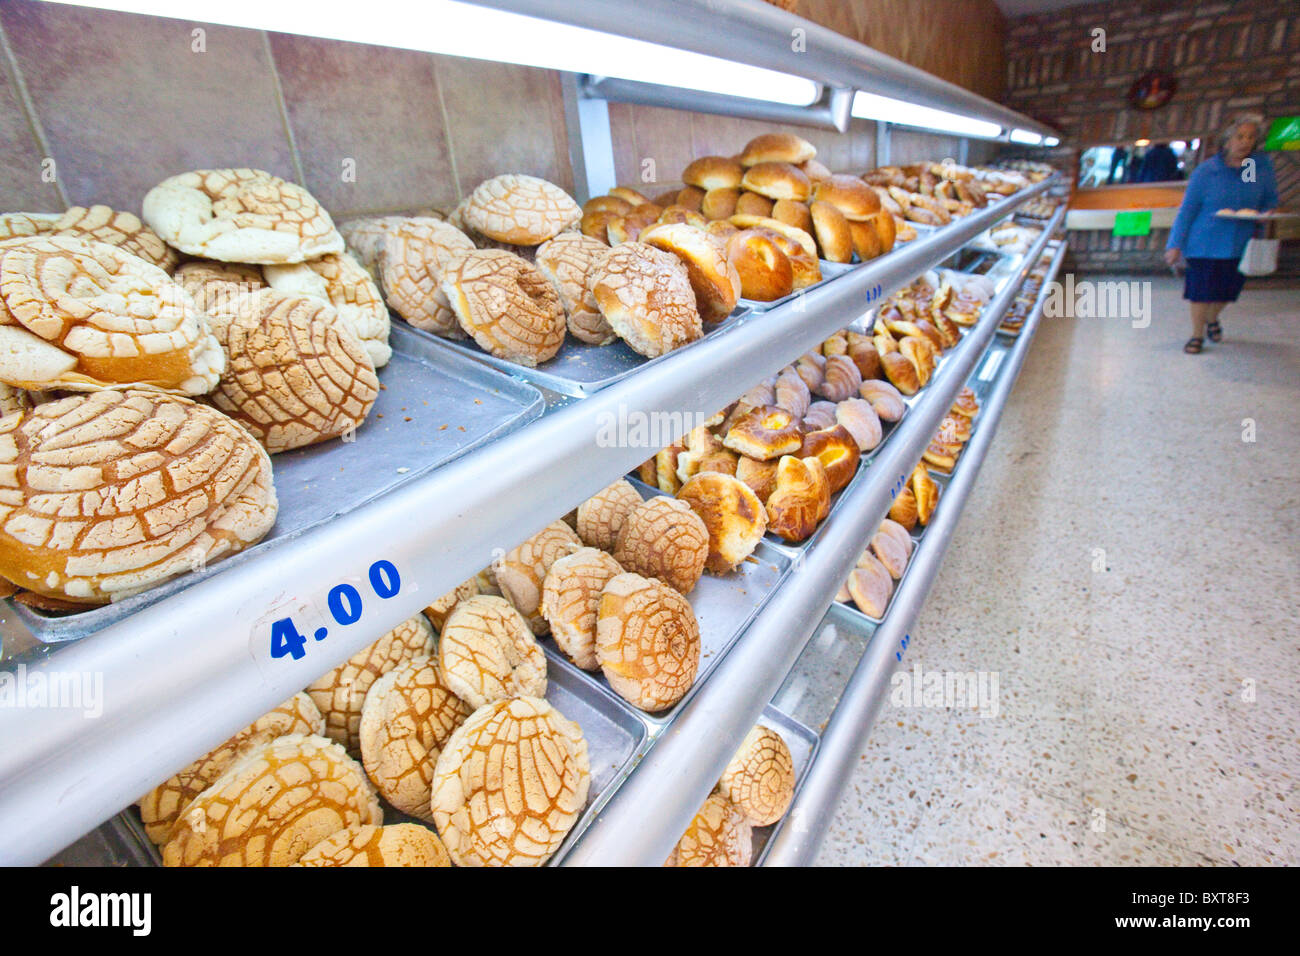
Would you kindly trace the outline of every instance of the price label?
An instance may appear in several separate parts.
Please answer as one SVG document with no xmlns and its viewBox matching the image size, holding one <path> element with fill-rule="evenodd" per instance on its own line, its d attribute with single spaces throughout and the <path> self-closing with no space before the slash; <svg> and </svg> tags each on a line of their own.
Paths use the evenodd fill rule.
<svg viewBox="0 0 1300 956">
<path fill-rule="evenodd" d="M 349 629 L 362 622 L 369 613 L 400 592 L 402 583 L 399 571 L 391 561 L 381 559 L 371 564 L 364 579 L 356 584 L 344 582 L 332 586 L 325 595 L 325 614 L 311 600 L 293 599 L 278 604 L 255 622 L 250 637 L 250 649 L 256 661 L 264 668 L 279 662 L 302 660 L 314 646 L 329 639 L 330 635 Z"/>
<path fill-rule="evenodd" d="M 867 291 L 866 296 L 866 302 L 873 302 L 881 297 L 883 290 L 883 285 L 877 284 Z"/>
</svg>

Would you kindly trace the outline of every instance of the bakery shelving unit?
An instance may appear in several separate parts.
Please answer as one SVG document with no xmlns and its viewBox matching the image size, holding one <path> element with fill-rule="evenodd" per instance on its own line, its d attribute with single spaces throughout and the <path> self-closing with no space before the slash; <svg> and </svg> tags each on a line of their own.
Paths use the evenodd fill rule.
<svg viewBox="0 0 1300 956">
<path fill-rule="evenodd" d="M 809 290 L 726 333 L 708 338 L 581 400 L 554 401 L 541 419 L 406 482 L 261 556 L 231 563 L 77 642 L 44 646 L 28 665 L 103 676 L 103 715 L 92 722 L 71 710 L 0 710 L 0 863 L 39 863 L 129 805 L 142 793 L 492 561 L 496 550 L 510 548 L 641 462 L 648 450 L 599 443 L 602 422 L 629 409 L 705 416 L 862 315 L 871 306 L 1052 185 L 1049 179 Z M 814 546 L 792 553 L 792 572 L 688 698 L 638 751 L 585 828 L 564 850 L 563 863 L 661 863 L 737 744 L 790 672 L 856 555 L 887 509 L 889 488 L 914 464 L 959 388 L 982 357 L 1001 317 L 1050 232 L 1054 219 L 1013 277 L 986 308 L 978 325 L 944 362 L 888 441 L 847 490 Z M 1026 129 L 1034 122 L 756 0 L 694 0 L 576 4 L 488 0 L 494 6 L 764 65 L 814 79 L 828 90 L 872 90 Z M 342 628 L 297 660 L 269 655 L 270 622 L 291 614 L 310 633 L 333 586 L 352 583 L 365 595 L 364 628 Z M 787 36 L 794 27 L 807 31 L 806 52 L 789 56 Z M 810 752 L 809 775 L 820 777 L 828 759 L 825 747 Z M 400 575 L 377 586 L 374 569 L 385 562 Z M 713 104 L 744 114 L 752 101 Z M 822 784 L 800 792 L 813 799 L 830 791 Z"/>
</svg>

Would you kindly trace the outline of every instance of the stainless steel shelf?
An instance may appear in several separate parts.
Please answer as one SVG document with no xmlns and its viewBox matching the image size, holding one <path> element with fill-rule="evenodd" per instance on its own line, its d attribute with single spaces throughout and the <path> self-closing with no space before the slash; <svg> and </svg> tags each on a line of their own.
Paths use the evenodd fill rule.
<svg viewBox="0 0 1300 956">
<path fill-rule="evenodd" d="M 491 562 L 497 549 L 509 549 L 658 450 L 601 445 L 602 424 L 634 411 L 707 416 L 862 314 L 870 302 L 898 288 L 1051 185 L 1046 181 L 828 282 L 722 336 L 700 342 L 588 398 L 560 407 L 506 439 L 479 449 L 277 548 L 272 555 L 232 566 L 32 665 L 48 672 L 98 675 L 103 687 L 103 715 L 90 721 L 74 710 L 0 708 L 0 863 L 37 864 L 134 801 L 150 788 Z M 747 635 L 699 692 L 682 727 L 709 729 L 704 766 L 740 739 L 756 717 L 743 687 L 772 686 L 753 700 L 766 701 L 794 660 L 787 649 L 768 662 L 748 649 L 786 644 L 787 621 L 818 620 L 826 607 L 816 599 L 806 606 L 783 591 L 784 605 L 759 619 L 759 636 Z M 904 429 L 856 485 L 854 505 L 874 509 L 910 456 L 914 460 L 994 326 L 986 323 L 964 341 L 963 357 L 941 369 Z M 303 659 L 269 658 L 270 622 L 292 614 L 306 633 L 325 618 L 326 595 L 335 585 L 352 584 L 366 594 L 368 569 L 383 559 L 400 571 L 401 591 L 386 601 L 367 598 L 361 626 L 335 628 L 325 642 L 309 642 Z M 829 534 L 812 559 L 844 547 L 855 529 Z M 746 697 L 737 714 L 718 714 L 720 703 Z M 611 838 L 611 827 L 602 825 L 592 850 Z M 646 830 L 643 814 L 625 832 Z M 679 752 L 679 733 L 665 735 Z M 663 817 L 673 828 L 681 813 Z M 629 819 L 621 809 L 609 818 Z"/>
<path fill-rule="evenodd" d="M 877 626 L 820 739 L 818 752 L 787 817 L 805 822 L 801 826 L 784 826 L 773 839 L 763 864 L 770 866 L 797 866 L 811 864 L 826 830 L 809 822 L 829 820 L 884 701 L 891 676 L 911 646 L 910 631 L 935 578 L 971 490 L 993 440 L 1000 419 L 1042 317 L 1047 285 L 1059 272 L 1066 248 L 1062 241 L 1052 261 L 1034 307 L 1019 337 L 1009 343 L 997 343 L 989 353 L 1001 352 L 996 377 L 983 404 L 976 429 L 949 478 L 934 518 L 909 563 L 908 573 L 893 598 L 883 621 Z M 1026 257 L 1030 265 L 1037 261 L 1038 252 Z M 1059 210 L 1052 223 L 1061 219 Z"/>
<path fill-rule="evenodd" d="M 659 865 L 712 789 L 733 751 L 794 665 L 865 545 L 889 510 L 892 488 L 910 472 L 995 335 L 999 323 L 1064 214 L 1060 209 L 1025 255 L 1020 271 L 990 301 L 976 327 L 935 374 L 889 441 L 842 495 L 835 520 L 826 525 L 756 621 L 716 667 L 710 679 L 676 715 L 672 723 L 604 807 L 566 859 L 566 865 Z M 647 826 L 647 808 L 652 808 L 654 825 Z"/>
</svg>

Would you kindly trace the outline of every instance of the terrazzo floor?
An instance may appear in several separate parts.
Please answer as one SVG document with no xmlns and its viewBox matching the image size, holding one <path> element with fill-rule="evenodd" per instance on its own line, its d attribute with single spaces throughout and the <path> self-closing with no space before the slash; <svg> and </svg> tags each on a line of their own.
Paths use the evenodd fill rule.
<svg viewBox="0 0 1300 956">
<path fill-rule="evenodd" d="M 1296 477 L 1300 464 L 1300 292 L 1251 286 L 1224 314 L 1225 341 L 1194 357 L 1181 352 L 1189 330 L 1180 282 L 1169 277 L 1115 277 L 1152 282 L 1152 321 L 1146 329 L 1120 319 L 1046 319 L 1040 328 L 987 459 L 913 635 L 912 662 L 927 670 L 998 673 L 998 716 L 981 718 L 973 709 L 902 708 L 886 702 L 825 837 L 817 864 L 1247 865 L 1300 863 L 1300 500 Z"/>
</svg>

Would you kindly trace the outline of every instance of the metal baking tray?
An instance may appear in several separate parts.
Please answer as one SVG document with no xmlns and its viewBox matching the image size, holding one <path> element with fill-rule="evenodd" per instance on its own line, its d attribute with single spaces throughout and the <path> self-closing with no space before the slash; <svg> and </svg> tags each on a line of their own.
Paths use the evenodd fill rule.
<svg viewBox="0 0 1300 956">
<path fill-rule="evenodd" d="M 72 867 L 145 867 L 162 865 L 161 855 L 146 835 L 137 810 L 134 805 L 86 834 L 45 862 L 43 866 Z"/>
<path fill-rule="evenodd" d="M 819 733 L 823 731 L 874 633 L 876 625 L 852 608 L 838 603 L 832 603 L 809 641 L 772 701 L 772 705 Z"/>
<path fill-rule="evenodd" d="M 792 564 L 791 555 L 761 540 L 752 555 L 733 572 L 721 577 L 705 572 L 687 598 L 695 613 L 700 626 L 701 655 L 695 682 L 682 700 L 672 707 L 656 713 L 646 713 L 630 707 L 644 722 L 651 737 L 657 737 L 678 710 L 707 679 L 713 668 L 744 631 L 788 573 Z M 564 669 L 579 679 L 598 687 L 606 694 L 622 702 L 600 672 L 584 672 L 571 663 L 549 636 L 540 641 L 549 659 L 551 673 Z M 629 481 L 645 500 L 663 494 L 633 478 Z"/>
<path fill-rule="evenodd" d="M 776 731 L 782 736 L 790 750 L 795 772 L 795 796 L 802 787 L 807 771 L 814 759 L 820 741 L 819 734 L 782 712 L 769 703 L 760 718 L 759 723 Z M 753 828 L 753 838 L 752 866 L 761 866 L 766 856 L 767 849 L 773 839 L 789 821 L 788 813 L 775 823 L 765 827 Z M 802 821 L 799 825 L 810 826 L 810 821 Z"/>
<path fill-rule="evenodd" d="M 378 372 L 382 390 L 371 413 L 350 443 L 338 439 L 274 456 L 272 460 L 279 510 L 274 528 L 260 544 L 201 571 L 187 574 L 150 590 L 113 604 L 72 613 L 42 612 L 11 600 L 12 611 L 41 643 L 55 643 L 83 638 L 224 568 L 266 552 L 433 469 L 542 416 L 544 400 L 539 390 L 487 367 L 431 345 L 423 336 L 394 322 L 390 341 L 394 349 L 390 362 Z"/>
</svg>

